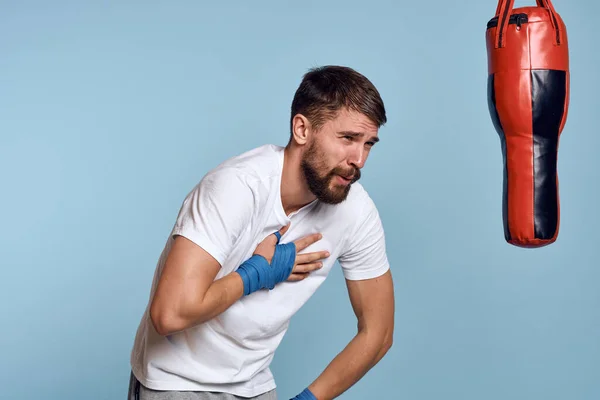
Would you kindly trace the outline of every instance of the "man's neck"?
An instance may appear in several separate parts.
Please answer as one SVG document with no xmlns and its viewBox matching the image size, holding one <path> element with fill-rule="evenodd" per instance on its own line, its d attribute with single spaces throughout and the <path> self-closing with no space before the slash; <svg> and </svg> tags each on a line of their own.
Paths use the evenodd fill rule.
<svg viewBox="0 0 600 400">
<path fill-rule="evenodd" d="M 281 192 L 281 198 L 284 210 L 287 215 L 296 211 L 315 200 L 316 198 L 310 191 L 303 176 L 301 168 L 301 155 L 299 151 L 295 151 L 288 146 L 284 150 L 284 163 L 283 167 L 280 192 Z"/>
</svg>

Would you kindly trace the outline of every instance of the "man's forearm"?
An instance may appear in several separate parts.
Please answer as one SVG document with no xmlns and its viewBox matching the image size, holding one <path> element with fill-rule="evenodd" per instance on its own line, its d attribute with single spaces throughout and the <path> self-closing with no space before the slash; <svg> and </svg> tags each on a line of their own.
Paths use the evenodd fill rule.
<svg viewBox="0 0 600 400">
<path fill-rule="evenodd" d="M 168 335 L 191 327 L 205 322 L 215 317 L 225 311 L 243 296 L 244 288 L 244 284 L 240 275 L 236 272 L 233 272 L 211 283 L 204 296 L 188 296 L 185 302 L 181 304 L 167 316 L 163 316 L 155 315 L 153 319 L 158 332 L 163 335 Z M 155 309 L 150 312 L 159 313 Z"/>
<path fill-rule="evenodd" d="M 389 349 L 391 345 L 391 337 L 365 331 L 359 331 L 346 347 L 337 355 L 322 373 L 309 387 L 309 388 L 318 400 L 328 400 L 333 399 L 340 395 L 364 376 L 374 365 L 378 363 Z"/>
<path fill-rule="evenodd" d="M 225 311 L 243 296 L 244 287 L 242 279 L 237 272 L 233 272 L 217 280 L 211 284 L 204 297 L 200 303 L 189 317 L 188 322 L 191 326 L 205 322 L 217 316 Z"/>
</svg>

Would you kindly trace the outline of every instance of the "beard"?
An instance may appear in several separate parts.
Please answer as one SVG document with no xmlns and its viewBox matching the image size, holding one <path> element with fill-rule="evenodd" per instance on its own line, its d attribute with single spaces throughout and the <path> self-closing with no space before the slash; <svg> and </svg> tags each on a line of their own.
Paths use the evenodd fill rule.
<svg viewBox="0 0 600 400">
<path fill-rule="evenodd" d="M 328 171 L 325 154 L 317 149 L 315 142 L 312 142 L 302 158 L 301 164 L 301 168 L 310 191 L 322 202 L 328 204 L 338 204 L 342 202 L 346 199 L 352 184 L 360 179 L 361 175 L 360 169 L 352 167 L 346 168 L 337 167 Z M 340 184 L 334 181 L 337 175 L 344 177 L 353 176 L 351 182 L 347 184 Z"/>
</svg>

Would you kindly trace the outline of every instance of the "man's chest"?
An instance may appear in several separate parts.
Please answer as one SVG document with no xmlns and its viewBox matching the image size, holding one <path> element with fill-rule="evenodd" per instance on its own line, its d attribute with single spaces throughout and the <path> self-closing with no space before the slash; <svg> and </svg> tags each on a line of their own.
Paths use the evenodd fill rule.
<svg viewBox="0 0 600 400">
<path fill-rule="evenodd" d="M 351 221 L 333 212 L 324 212 L 318 209 L 313 209 L 291 215 L 289 228 L 281 238 L 280 243 L 291 243 L 314 233 L 322 233 L 322 239 L 299 251 L 299 254 L 326 250 L 330 253 L 330 257 L 323 261 L 322 273 L 327 273 L 344 248 L 351 225 Z M 228 273 L 234 270 L 243 262 L 251 257 L 259 243 L 267 237 L 283 227 L 280 219 L 273 213 L 254 226 L 250 226 L 239 240 L 225 264 L 222 273 Z"/>
</svg>

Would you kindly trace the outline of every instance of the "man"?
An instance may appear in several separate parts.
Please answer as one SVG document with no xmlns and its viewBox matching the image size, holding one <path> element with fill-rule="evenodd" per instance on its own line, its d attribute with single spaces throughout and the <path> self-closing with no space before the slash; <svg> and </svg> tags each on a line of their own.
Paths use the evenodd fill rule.
<svg viewBox="0 0 600 400">
<path fill-rule="evenodd" d="M 384 105 L 377 90 L 367 78 L 347 67 L 330 66 L 312 69 L 304 77 L 293 99 L 290 125 L 291 135 L 286 147 L 265 145 L 229 159 L 209 172 L 185 198 L 156 270 L 149 303 L 138 330 L 131 356 L 130 399 L 203 399 L 226 400 L 250 398 L 260 400 L 276 399 L 275 383 L 269 365 L 294 313 L 305 303 L 325 279 L 337 259 L 342 268 L 358 323 L 357 334 L 313 382 L 301 384 L 297 399 L 334 399 L 353 385 L 385 355 L 392 343 L 394 316 L 394 297 L 383 228 L 375 205 L 365 190 L 357 181 L 371 149 L 378 141 L 378 130 L 386 121 Z"/>
</svg>

